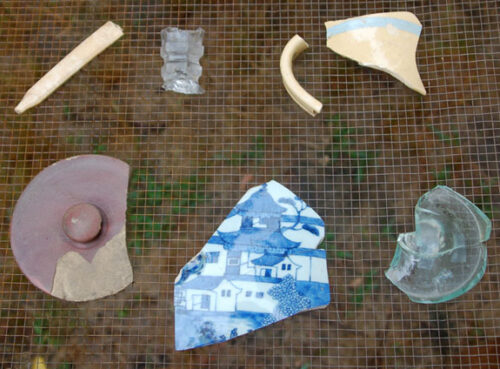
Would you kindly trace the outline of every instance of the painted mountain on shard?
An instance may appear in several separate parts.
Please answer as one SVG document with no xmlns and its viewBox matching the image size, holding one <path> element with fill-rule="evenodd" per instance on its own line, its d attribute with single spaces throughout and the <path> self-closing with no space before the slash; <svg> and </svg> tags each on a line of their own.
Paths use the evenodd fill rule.
<svg viewBox="0 0 500 369">
<path fill-rule="evenodd" d="M 275 181 L 271 181 L 249 190 L 232 210 L 200 252 L 182 268 L 175 282 L 174 304 L 175 308 L 175 338 L 177 350 L 184 350 L 225 341 L 247 333 L 304 311 L 326 307 L 330 301 L 330 295 L 325 250 L 316 248 L 324 238 L 324 223 L 318 214 L 288 189 Z"/>
</svg>

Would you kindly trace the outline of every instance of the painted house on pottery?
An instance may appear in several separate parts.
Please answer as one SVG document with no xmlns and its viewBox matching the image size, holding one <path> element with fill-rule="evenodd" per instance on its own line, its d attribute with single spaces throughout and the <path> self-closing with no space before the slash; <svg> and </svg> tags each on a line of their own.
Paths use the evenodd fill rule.
<svg viewBox="0 0 500 369">
<path fill-rule="evenodd" d="M 284 236 L 284 231 L 289 230 L 305 233 L 301 238 L 307 240 L 308 233 L 317 238 L 325 225 L 316 213 L 314 218 L 301 216 L 301 212 L 307 208 L 301 199 L 287 199 L 284 204 L 292 205 L 298 209 L 295 216 L 288 215 L 287 222 L 283 222 L 282 214 L 288 211 L 286 207 L 280 205 L 270 194 L 265 184 L 247 199 L 236 206 L 204 247 L 200 254 L 198 267 L 191 267 L 196 273 L 183 273 L 182 284 L 176 284 L 175 295 L 175 304 L 178 309 L 226 312 L 242 311 L 260 313 L 272 313 L 279 302 L 269 296 L 268 291 L 282 281 L 284 277 L 290 275 L 297 283 L 328 284 L 326 269 L 326 251 L 313 248 L 299 247 L 301 242 L 294 241 Z"/>
</svg>

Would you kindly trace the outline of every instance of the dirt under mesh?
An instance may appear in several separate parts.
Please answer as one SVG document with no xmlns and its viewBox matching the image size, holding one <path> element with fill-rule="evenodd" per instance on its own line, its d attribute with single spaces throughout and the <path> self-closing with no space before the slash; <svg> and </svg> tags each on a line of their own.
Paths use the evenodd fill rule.
<svg viewBox="0 0 500 369">
<path fill-rule="evenodd" d="M 500 34 L 498 1 L 340 1 L 203 3 L 199 2 L 111 1 L 36 2 L 5 0 L 0 5 L 0 108 L 1 116 L 0 155 L 0 368 L 26 368 L 34 356 L 42 355 L 51 369 L 88 368 L 429 368 L 496 368 L 500 366 L 500 256 L 497 227 L 500 214 L 499 42 Z M 274 178 L 301 197 L 325 219 L 327 236 L 323 246 L 327 251 L 333 301 L 328 308 L 302 314 L 228 342 L 185 352 L 174 352 L 173 281 L 180 268 L 199 250 L 247 188 Z M 15 202 L 28 182 L 46 166 L 64 157 L 95 152 L 123 159 L 133 167 L 129 192 L 127 240 L 135 277 L 134 284 L 117 295 L 89 303 L 69 303 L 52 298 L 32 286 L 17 267 L 9 245 L 9 222 Z M 382 275 L 392 259 L 397 234 L 414 230 L 413 208 L 420 195 L 438 184 L 446 184 L 475 202 L 493 221 L 493 234 L 488 244 L 488 268 L 480 284 L 463 296 L 446 304 L 424 305 L 413 303 Z M 323 22 L 371 13 L 398 10 L 412 11 L 423 24 L 416 60 L 428 95 L 421 97 L 385 73 L 364 68 L 327 50 Z M 160 30 L 169 26 L 205 30 L 202 85 L 206 93 L 200 96 L 187 96 L 161 91 Z M 27 89 L 69 51 L 108 19 L 122 26 L 126 35 L 73 77 L 42 104 L 19 117 L 13 110 Z M 295 74 L 305 89 L 324 103 L 323 113 L 312 119 L 287 96 L 280 79 L 279 56 L 286 42 L 297 32 L 311 45 L 295 62 Z"/>
</svg>

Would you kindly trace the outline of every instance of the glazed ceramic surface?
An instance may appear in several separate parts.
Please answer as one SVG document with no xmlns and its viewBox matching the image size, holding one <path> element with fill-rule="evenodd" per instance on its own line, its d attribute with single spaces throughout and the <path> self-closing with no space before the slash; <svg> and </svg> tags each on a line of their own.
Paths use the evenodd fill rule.
<svg viewBox="0 0 500 369">
<path fill-rule="evenodd" d="M 409 12 L 391 12 L 374 14 L 342 20 L 326 22 L 325 26 L 327 30 L 327 46 L 336 53 L 356 61 L 361 65 L 384 71 L 398 79 L 410 88 L 425 96 L 426 92 L 418 71 L 415 58 L 416 49 L 422 27 L 416 16 Z"/>
<path fill-rule="evenodd" d="M 132 282 L 132 270 L 128 257 L 125 239 L 125 227 L 129 170 L 128 164 L 115 158 L 99 155 L 83 155 L 68 158 L 57 162 L 41 171 L 29 184 L 17 201 L 11 221 L 11 245 L 13 253 L 20 268 L 33 284 L 45 292 L 59 298 L 71 301 L 87 301 L 113 294 L 123 289 Z"/>
<path fill-rule="evenodd" d="M 330 303 L 330 297 L 325 250 L 316 248 L 324 238 L 324 223 L 319 215 L 288 189 L 275 181 L 271 181 L 263 185 L 250 189 L 232 210 L 203 248 L 180 272 L 175 282 L 175 338 L 177 351 L 225 341 L 252 331 L 304 311 L 324 307 Z"/>
</svg>

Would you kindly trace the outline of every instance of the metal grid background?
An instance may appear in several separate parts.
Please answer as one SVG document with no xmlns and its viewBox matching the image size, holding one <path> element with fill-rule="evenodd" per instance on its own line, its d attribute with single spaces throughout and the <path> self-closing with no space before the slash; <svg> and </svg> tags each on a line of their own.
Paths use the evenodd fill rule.
<svg viewBox="0 0 500 369">
<path fill-rule="evenodd" d="M 51 369 L 88 368 L 471 368 L 498 368 L 500 351 L 500 256 L 497 227 L 499 216 L 499 3 L 495 1 L 343 1 L 203 3 L 187 1 L 158 3 L 154 1 L 5 1 L 0 2 L 0 116 L 1 122 L 0 235 L 0 368 L 26 368 L 35 355 L 43 356 Z M 325 219 L 328 235 L 325 242 L 333 301 L 327 309 L 304 313 L 229 342 L 185 352 L 173 351 L 173 280 L 179 269 L 197 252 L 247 188 L 275 178 L 299 195 Z M 90 303 L 67 303 L 50 297 L 33 287 L 18 269 L 10 250 L 8 229 L 12 210 L 25 185 L 41 170 L 58 159 L 85 153 L 101 153 L 122 159 L 132 165 L 127 236 L 136 283 L 114 296 Z M 450 303 L 429 306 L 412 303 L 382 275 L 393 255 L 396 234 L 413 230 L 413 209 L 418 197 L 438 183 L 449 185 L 476 203 L 493 219 L 493 234 L 488 244 L 488 269 L 482 281 L 471 291 Z M 358 66 L 326 49 L 323 22 L 376 12 L 412 10 L 424 25 L 417 51 L 417 63 L 429 95 L 421 97 L 384 73 Z M 202 85 L 207 90 L 203 96 L 185 96 L 161 91 L 160 30 L 169 25 L 191 30 L 201 26 L 206 30 Z M 79 42 L 108 19 L 122 25 L 126 36 L 99 56 L 39 106 L 19 117 L 12 110 L 27 89 Z M 308 116 L 288 97 L 281 83 L 278 58 L 285 43 L 298 32 L 311 46 L 295 63 L 295 73 L 305 88 L 324 103 L 324 111 L 314 119 Z"/>
</svg>

